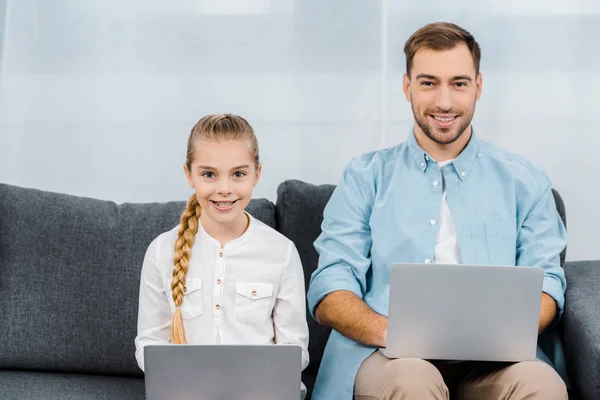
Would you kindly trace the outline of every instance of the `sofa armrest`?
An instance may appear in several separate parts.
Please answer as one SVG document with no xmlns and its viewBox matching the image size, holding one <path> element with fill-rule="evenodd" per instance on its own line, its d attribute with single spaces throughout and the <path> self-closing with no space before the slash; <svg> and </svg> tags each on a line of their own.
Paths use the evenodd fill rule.
<svg viewBox="0 0 600 400">
<path fill-rule="evenodd" d="M 600 400 L 600 260 L 589 261 L 567 262 L 564 266 L 567 282 L 566 299 L 563 326 L 563 335 L 568 374 L 572 384 L 583 400 Z"/>
</svg>

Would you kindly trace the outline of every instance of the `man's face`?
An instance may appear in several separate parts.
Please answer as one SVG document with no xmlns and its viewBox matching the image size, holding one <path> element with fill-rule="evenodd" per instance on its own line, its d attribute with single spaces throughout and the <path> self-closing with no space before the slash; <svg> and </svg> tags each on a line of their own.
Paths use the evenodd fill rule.
<svg viewBox="0 0 600 400">
<path fill-rule="evenodd" d="M 476 101 L 480 99 L 482 84 L 481 74 L 476 74 L 473 58 L 466 44 L 460 44 L 449 50 L 438 51 L 424 48 L 417 51 L 414 56 L 410 76 L 405 75 L 403 87 L 406 99 L 410 101 L 416 124 L 415 129 L 419 129 L 433 142 L 443 145 L 447 145 L 456 141 L 470 125 L 474 113 Z"/>
</svg>

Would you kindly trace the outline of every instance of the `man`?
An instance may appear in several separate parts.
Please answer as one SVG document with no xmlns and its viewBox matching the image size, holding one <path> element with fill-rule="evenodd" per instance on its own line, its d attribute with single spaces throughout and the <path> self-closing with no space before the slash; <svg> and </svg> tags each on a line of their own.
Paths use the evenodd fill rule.
<svg viewBox="0 0 600 400">
<path fill-rule="evenodd" d="M 411 103 L 415 124 L 407 142 L 392 148 L 363 155 L 353 160 L 345 169 L 341 180 L 325 209 L 322 233 L 314 244 L 320 255 L 318 268 L 312 276 L 308 295 L 309 309 L 318 322 L 333 328 L 314 389 L 313 399 L 450 399 L 556 399 L 567 399 L 566 385 L 551 364 L 564 374 L 562 352 L 554 324 L 563 312 L 566 281 L 558 257 L 566 245 L 565 228 L 557 212 L 549 180 L 543 172 L 522 158 L 478 140 L 471 125 L 476 102 L 481 97 L 480 48 L 470 33 L 455 24 L 436 23 L 425 26 L 413 34 L 405 44 L 406 66 L 403 87 L 406 98 Z M 386 345 L 390 266 L 393 262 L 448 263 L 541 266 L 544 270 L 543 291 L 540 312 L 539 333 L 545 332 L 538 342 L 545 350 L 538 349 L 538 361 L 515 363 L 448 362 L 413 359 L 388 359 L 376 349 Z"/>
</svg>

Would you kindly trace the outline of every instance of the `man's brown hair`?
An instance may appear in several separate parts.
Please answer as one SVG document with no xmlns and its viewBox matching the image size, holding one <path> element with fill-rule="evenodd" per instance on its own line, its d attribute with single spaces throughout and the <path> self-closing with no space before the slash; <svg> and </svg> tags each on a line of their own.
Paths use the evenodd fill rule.
<svg viewBox="0 0 600 400">
<path fill-rule="evenodd" d="M 407 41 L 404 48 L 404 52 L 406 57 L 406 72 L 410 77 L 410 73 L 414 57 L 417 51 L 424 48 L 439 51 L 452 49 L 461 43 L 465 43 L 470 51 L 473 58 L 476 74 L 479 74 L 481 51 L 478 43 L 470 33 L 456 24 L 444 22 L 437 22 L 426 25 L 415 32 Z"/>
</svg>

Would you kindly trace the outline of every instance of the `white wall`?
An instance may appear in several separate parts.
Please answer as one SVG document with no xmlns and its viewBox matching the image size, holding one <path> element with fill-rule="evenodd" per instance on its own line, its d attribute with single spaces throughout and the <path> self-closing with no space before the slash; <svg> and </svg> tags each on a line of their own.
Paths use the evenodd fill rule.
<svg viewBox="0 0 600 400">
<path fill-rule="evenodd" d="M 401 79 L 404 68 L 403 43 L 416 28 L 435 20 L 453 20 L 470 30 L 481 44 L 484 91 L 473 122 L 480 137 L 521 154 L 545 168 L 567 204 L 570 239 L 568 260 L 599 258 L 600 174 L 595 152 L 600 146 L 600 2 L 593 0 L 462 0 L 458 1 L 312 0 L 0 0 L 0 178 L 1 182 L 123 202 L 161 201 L 187 198 L 190 192 L 181 170 L 189 128 L 207 113 L 232 112 L 245 116 L 257 130 L 264 167 L 263 179 L 254 195 L 274 200 L 277 185 L 284 179 L 295 178 L 314 183 L 337 183 L 343 166 L 356 154 L 404 141 L 412 124 L 412 113 L 401 92 Z"/>
</svg>

